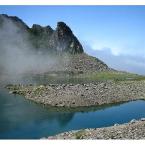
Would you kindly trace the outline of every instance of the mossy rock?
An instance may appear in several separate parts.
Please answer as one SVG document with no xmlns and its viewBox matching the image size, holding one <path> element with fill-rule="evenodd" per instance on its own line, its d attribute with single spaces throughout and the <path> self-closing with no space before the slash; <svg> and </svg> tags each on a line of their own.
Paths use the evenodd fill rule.
<svg viewBox="0 0 145 145">
<path fill-rule="evenodd" d="M 83 130 L 81 130 L 79 131 L 74 134 L 76 139 L 83 139 L 85 135 L 85 131 Z"/>
</svg>

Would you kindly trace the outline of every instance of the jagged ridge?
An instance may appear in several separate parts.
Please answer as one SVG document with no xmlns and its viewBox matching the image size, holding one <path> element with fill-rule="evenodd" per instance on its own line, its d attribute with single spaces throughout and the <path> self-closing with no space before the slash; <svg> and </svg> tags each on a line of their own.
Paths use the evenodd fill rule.
<svg viewBox="0 0 145 145">
<path fill-rule="evenodd" d="M 82 53 L 84 52 L 82 46 L 78 40 L 74 35 L 70 28 L 63 22 L 58 22 L 57 25 L 56 30 L 54 30 L 49 26 L 43 27 L 39 25 L 35 24 L 33 24 L 32 28 L 29 28 L 22 20 L 15 16 L 10 16 L 3 14 L 1 15 L 0 16 L 0 22 L 1 26 L 3 23 L 3 19 L 8 19 L 11 21 L 16 25 L 21 28 L 22 31 L 28 33 L 29 35 L 29 39 L 33 46 L 39 50 L 43 51 L 46 50 L 52 52 L 60 53 L 62 52 L 66 52 L 71 54 Z"/>
<path fill-rule="evenodd" d="M 9 16 L 1 13 L 0 18 L 0 26 L 2 26 L 4 20 L 13 22 L 19 29 L 19 33 L 23 34 L 28 36 L 28 41 L 33 45 L 32 49 L 34 49 L 39 52 L 40 51 L 43 53 L 47 53 L 51 54 L 51 53 L 55 54 L 59 54 L 64 55 L 62 54 L 68 53 L 69 55 L 69 63 L 64 62 L 64 67 L 58 65 L 56 70 L 58 70 L 60 66 L 60 71 L 70 71 L 77 72 L 100 71 L 111 70 L 107 65 L 100 60 L 96 58 L 94 58 L 85 54 L 83 48 L 81 44 L 72 31 L 64 22 L 58 22 L 55 30 L 53 30 L 50 26 L 46 26 L 44 27 L 37 24 L 33 24 L 32 28 L 28 27 L 22 20 L 15 16 Z M 54 72 L 55 71 L 56 67 L 52 67 L 52 72 L 54 68 Z"/>
</svg>

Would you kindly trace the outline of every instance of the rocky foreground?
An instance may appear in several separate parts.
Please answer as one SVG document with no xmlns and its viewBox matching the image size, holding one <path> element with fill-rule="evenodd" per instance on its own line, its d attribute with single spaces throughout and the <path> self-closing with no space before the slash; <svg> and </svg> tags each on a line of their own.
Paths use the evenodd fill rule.
<svg viewBox="0 0 145 145">
<path fill-rule="evenodd" d="M 97 81 L 93 83 L 73 84 L 58 84 L 42 85 L 38 86 L 26 85 L 7 85 L 7 87 L 10 91 L 10 93 L 23 95 L 25 98 L 41 104 L 60 107 L 69 107 L 90 106 L 95 106 L 99 105 L 115 103 L 131 101 L 134 100 L 145 99 L 145 80 L 135 81 L 127 80 L 129 81 L 115 81 L 107 80 L 105 81 Z"/>
<path fill-rule="evenodd" d="M 132 120 L 128 123 L 126 123 L 122 125 L 115 124 L 115 125 L 111 127 L 99 128 L 91 129 L 87 129 L 76 131 L 72 131 L 59 134 L 55 136 L 49 137 L 47 138 L 50 139 L 145 139 L 145 120 L 143 117 L 140 121 Z"/>
</svg>

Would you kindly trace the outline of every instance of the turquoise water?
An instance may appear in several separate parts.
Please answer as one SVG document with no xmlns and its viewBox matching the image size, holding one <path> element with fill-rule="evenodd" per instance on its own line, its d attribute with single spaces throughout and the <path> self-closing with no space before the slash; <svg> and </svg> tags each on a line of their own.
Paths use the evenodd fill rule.
<svg viewBox="0 0 145 145">
<path fill-rule="evenodd" d="M 145 116 L 145 101 L 140 100 L 117 105 L 109 106 L 86 108 L 80 108 L 76 110 L 60 109 L 62 110 L 58 112 L 59 108 L 45 107 L 41 105 L 31 102 L 25 99 L 21 96 L 15 95 L 10 95 L 6 90 L 2 89 L 0 91 L 0 138 L 3 139 L 38 139 L 42 137 L 45 137 L 66 131 L 87 128 L 102 127 L 114 125 L 115 123 L 119 123 L 119 124 L 123 123 L 128 122 L 133 119 L 139 119 Z"/>
</svg>

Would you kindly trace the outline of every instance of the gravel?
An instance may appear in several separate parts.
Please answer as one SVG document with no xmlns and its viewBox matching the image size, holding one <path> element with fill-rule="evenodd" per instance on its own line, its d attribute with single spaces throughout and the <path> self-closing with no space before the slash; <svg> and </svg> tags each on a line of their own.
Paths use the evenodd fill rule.
<svg viewBox="0 0 145 145">
<path fill-rule="evenodd" d="M 131 122 L 120 125 L 108 127 L 102 128 L 98 128 L 88 129 L 73 131 L 62 133 L 55 136 L 51 136 L 47 138 L 50 139 L 106 139 L 104 140 L 111 139 L 141 139 L 145 139 L 145 121 L 141 119 L 142 120 L 136 121 L 135 119 L 132 123 L 132 120 Z"/>
<path fill-rule="evenodd" d="M 37 86 L 27 85 L 8 85 L 7 87 L 10 91 L 10 93 L 19 94 L 25 96 L 25 98 L 41 104 L 54 106 L 61 107 L 73 107 L 92 106 L 96 106 L 106 104 L 117 103 L 130 101 L 137 100 L 145 99 L 145 82 L 144 80 L 140 81 L 132 81 L 128 80 L 130 81 L 101 81 L 93 83 L 79 84 L 59 84 L 41 85 Z"/>
</svg>

